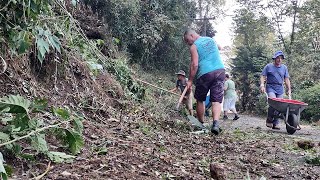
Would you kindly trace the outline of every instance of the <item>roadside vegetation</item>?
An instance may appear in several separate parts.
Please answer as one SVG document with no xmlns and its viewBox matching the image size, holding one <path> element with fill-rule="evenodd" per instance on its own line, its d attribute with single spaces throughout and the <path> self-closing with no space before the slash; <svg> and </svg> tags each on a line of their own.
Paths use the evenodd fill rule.
<svg viewBox="0 0 320 180">
<path fill-rule="evenodd" d="M 306 111 L 302 113 L 303 119 L 307 121 L 318 121 L 320 111 L 316 107 L 320 107 L 319 84 L 319 56 L 320 50 L 319 31 L 317 30 L 320 26 L 319 20 L 319 14 L 317 10 L 320 6 L 320 2 L 315 0 L 301 1 L 270 1 L 267 3 L 255 1 L 246 1 L 238 0 L 242 7 L 234 18 L 235 24 L 235 45 L 233 63 L 231 73 L 234 77 L 240 90 L 240 97 L 239 108 L 243 111 L 249 111 L 260 114 L 264 114 L 266 109 L 265 98 L 260 95 L 259 88 L 260 83 L 258 79 L 264 66 L 272 61 L 271 57 L 275 51 L 280 50 L 284 51 L 286 58 L 284 63 L 288 66 L 292 87 L 292 91 L 294 98 L 308 103 L 309 107 Z M 292 27 L 289 34 L 285 32 L 288 28 L 284 26 L 284 20 L 290 20 Z"/>
<path fill-rule="evenodd" d="M 195 20 L 197 16 L 223 18 L 224 13 L 219 10 L 225 1 L 213 0 L 159 0 L 149 1 L 127 0 L 2 0 L 0 4 L 0 175 L 2 179 L 39 179 L 43 178 L 52 179 L 62 178 L 71 179 L 206 179 L 210 178 L 210 164 L 217 163 L 226 166 L 223 177 L 228 179 L 278 177 L 319 178 L 319 146 L 315 141 L 313 148 L 301 149 L 294 139 L 280 134 L 275 135 L 258 129 L 235 129 L 230 127 L 220 136 L 216 137 L 206 134 L 192 134 L 196 129 L 187 122 L 183 110 L 179 111 L 174 110 L 178 96 L 145 85 L 136 79 L 140 79 L 169 90 L 175 86 L 175 72 L 181 69 L 188 71 L 189 57 L 188 48 L 180 38 L 187 27 L 192 27 L 203 34 L 214 36 L 216 32 L 208 20 Z M 312 0 L 302 3 L 289 3 L 285 1 L 277 1 L 280 5 L 270 4 L 262 9 L 256 1 L 239 1 L 244 8 L 234 17 L 236 34 L 231 73 L 236 81 L 240 94 L 239 108 L 246 113 L 265 114 L 266 107 L 265 98 L 258 94 L 258 77 L 263 66 L 270 61 L 271 54 L 278 49 L 283 49 L 288 54 L 286 60 L 294 87 L 293 92 L 295 98 L 309 103 L 309 108 L 304 111 L 302 119 L 316 122 L 320 118 L 319 57 L 319 10 L 320 5 L 317 0 Z M 285 17 L 295 18 L 293 31 L 288 35 L 283 35 L 277 24 Z M 284 13 L 270 18 L 264 14 L 268 9 Z M 265 158 L 262 154 L 274 154 Z M 281 8 L 288 11 L 277 11 Z"/>
</svg>

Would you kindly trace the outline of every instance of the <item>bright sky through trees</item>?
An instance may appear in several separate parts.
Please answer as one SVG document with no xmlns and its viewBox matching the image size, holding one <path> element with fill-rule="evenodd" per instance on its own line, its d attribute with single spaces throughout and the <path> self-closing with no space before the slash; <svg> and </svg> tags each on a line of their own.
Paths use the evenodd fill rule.
<svg viewBox="0 0 320 180">
<path fill-rule="evenodd" d="M 234 11 L 242 7 L 234 0 L 226 0 L 226 4 L 223 8 L 224 15 L 218 18 L 214 23 L 214 27 L 217 32 L 215 38 L 218 43 L 222 46 L 232 46 L 233 36 L 234 36 L 233 31 L 233 27 L 232 23 L 233 23 L 232 17 L 235 16 Z M 286 19 L 283 25 L 283 30 L 284 34 L 288 34 L 292 28 L 292 24 L 291 19 Z M 299 0 L 298 4 L 302 4 L 305 0 Z M 263 0 L 264 3 L 272 2 L 270 0 Z M 267 14 L 267 16 L 272 16 L 271 14 Z"/>
</svg>

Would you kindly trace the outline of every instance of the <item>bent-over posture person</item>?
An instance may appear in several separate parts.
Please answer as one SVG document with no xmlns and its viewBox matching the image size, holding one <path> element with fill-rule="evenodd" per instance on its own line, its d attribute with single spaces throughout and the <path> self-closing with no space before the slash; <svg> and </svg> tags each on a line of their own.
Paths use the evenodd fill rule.
<svg viewBox="0 0 320 180">
<path fill-rule="evenodd" d="M 169 91 L 174 92 L 179 90 L 181 94 L 184 90 L 187 84 L 188 78 L 185 77 L 186 75 L 184 71 L 182 70 L 181 69 L 178 73 L 174 73 L 177 75 L 176 87 L 173 89 Z M 190 115 L 193 116 L 192 98 L 193 96 L 192 90 L 188 89 L 183 100 L 183 104 L 185 104 L 185 105 L 188 110 Z"/>
<path fill-rule="evenodd" d="M 187 30 L 184 34 L 184 40 L 190 47 L 191 58 L 189 79 L 187 83 L 187 88 L 191 88 L 194 80 L 196 81 L 196 87 L 194 96 L 197 101 L 196 111 L 198 119 L 202 124 L 204 121 L 205 106 L 204 103 L 205 99 L 208 92 L 210 89 L 210 101 L 212 104 L 212 110 L 213 124 L 211 130 L 212 133 L 218 135 L 220 131 L 219 124 L 218 125 L 221 112 L 221 102 L 222 104 L 224 89 L 223 91 L 224 84 L 225 72 L 224 65 L 221 59 L 217 44 L 215 42 L 212 38 L 208 37 L 202 37 L 193 30 Z"/>
</svg>

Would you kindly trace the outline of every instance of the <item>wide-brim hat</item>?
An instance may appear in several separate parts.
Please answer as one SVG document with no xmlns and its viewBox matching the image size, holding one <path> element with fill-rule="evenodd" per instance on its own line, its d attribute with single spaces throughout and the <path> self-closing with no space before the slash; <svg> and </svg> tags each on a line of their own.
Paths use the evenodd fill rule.
<svg viewBox="0 0 320 180">
<path fill-rule="evenodd" d="M 281 51 L 277 51 L 272 58 L 273 59 L 275 59 L 279 56 L 283 56 L 283 59 L 285 59 L 284 53 Z"/>
<path fill-rule="evenodd" d="M 180 75 L 185 76 L 187 74 L 182 70 L 178 71 L 180 72 L 175 73 L 176 75 Z"/>
</svg>

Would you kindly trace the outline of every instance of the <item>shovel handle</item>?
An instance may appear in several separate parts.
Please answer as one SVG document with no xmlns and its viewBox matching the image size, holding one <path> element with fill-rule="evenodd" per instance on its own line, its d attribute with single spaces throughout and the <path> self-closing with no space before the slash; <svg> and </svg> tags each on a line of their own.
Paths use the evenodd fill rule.
<svg viewBox="0 0 320 180">
<path fill-rule="evenodd" d="M 176 109 L 179 109 L 179 107 L 181 103 L 182 102 L 185 95 L 188 89 L 186 88 L 188 87 L 185 87 L 183 92 L 180 97 L 178 103 L 176 107 Z"/>
</svg>

